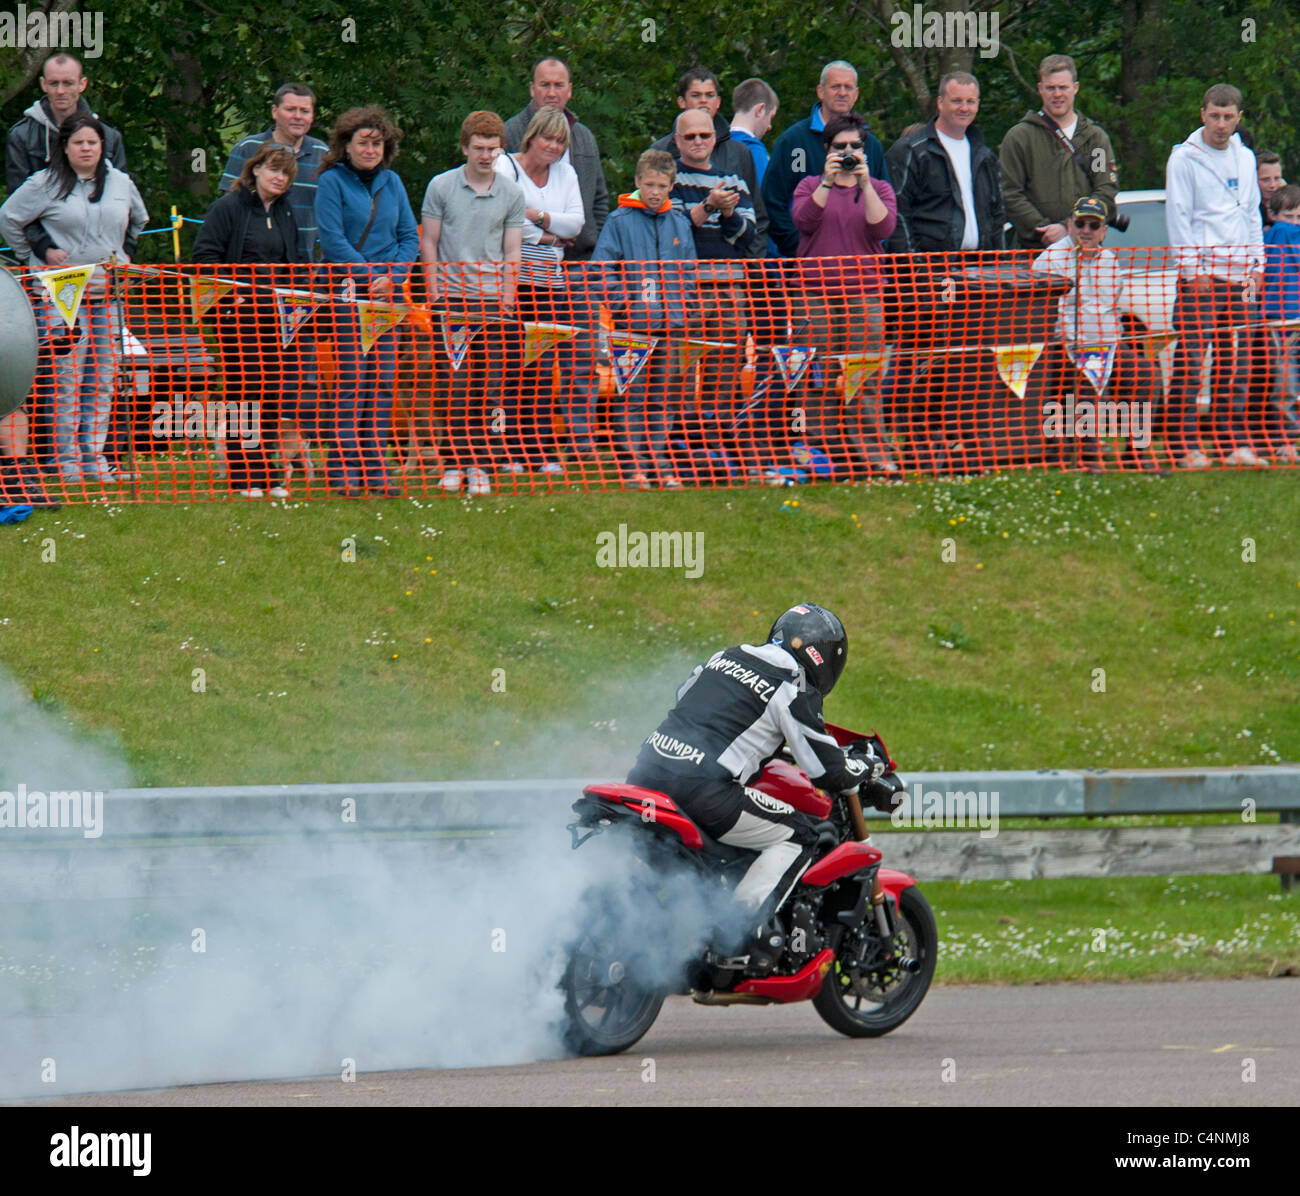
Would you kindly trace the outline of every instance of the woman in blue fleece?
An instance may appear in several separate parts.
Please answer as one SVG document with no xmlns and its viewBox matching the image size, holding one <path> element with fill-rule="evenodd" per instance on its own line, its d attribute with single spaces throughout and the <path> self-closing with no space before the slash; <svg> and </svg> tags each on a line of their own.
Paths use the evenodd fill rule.
<svg viewBox="0 0 1300 1196">
<path fill-rule="evenodd" d="M 339 118 L 330 134 L 330 149 L 322 163 L 315 206 L 324 261 L 336 264 L 334 322 L 337 364 L 336 411 L 321 426 L 331 428 L 326 476 L 338 493 L 353 497 L 366 490 L 388 497 L 398 497 L 384 454 L 391 430 L 398 330 L 389 327 L 366 353 L 362 351 L 360 301 L 401 303 L 401 288 L 418 253 L 418 230 L 402 180 L 388 168 L 396 155 L 401 134 L 380 106 L 370 106 L 348 110 Z"/>
</svg>

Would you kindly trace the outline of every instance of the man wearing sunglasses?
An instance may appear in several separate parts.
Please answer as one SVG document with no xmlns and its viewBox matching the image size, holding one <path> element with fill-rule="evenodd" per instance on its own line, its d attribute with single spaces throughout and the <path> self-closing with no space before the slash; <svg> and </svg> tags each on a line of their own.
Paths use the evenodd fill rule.
<svg viewBox="0 0 1300 1196">
<path fill-rule="evenodd" d="M 759 237 L 747 243 L 749 257 L 765 257 L 768 216 L 761 194 L 753 156 L 743 143 L 732 138 L 729 123 L 719 115 L 721 95 L 717 76 L 708 68 L 696 67 L 683 74 L 678 83 L 677 106 L 682 112 L 697 111 L 707 113 L 716 135 L 711 150 L 712 163 L 721 173 L 739 175 L 743 180 L 750 196 Z M 680 156 L 676 135 L 678 126 L 674 123 L 673 132 L 653 143 L 650 148 L 667 152 L 676 157 Z"/>
<path fill-rule="evenodd" d="M 1066 235 L 1037 256 L 1031 269 L 1066 279 L 1072 286 L 1059 300 L 1058 345 L 1054 347 L 1055 396 L 1044 411 L 1044 436 L 1050 440 L 1063 440 L 1063 449 L 1077 442 L 1079 467 L 1091 472 L 1101 472 L 1105 465 L 1101 433 L 1106 427 L 1128 436 L 1127 448 L 1120 460 L 1120 467 L 1151 472 L 1158 468 L 1147 454 L 1159 384 L 1154 363 L 1125 339 L 1118 305 L 1124 273 L 1113 251 L 1104 249 L 1107 208 L 1102 200 L 1087 195 L 1077 200 L 1065 224 Z"/>
</svg>

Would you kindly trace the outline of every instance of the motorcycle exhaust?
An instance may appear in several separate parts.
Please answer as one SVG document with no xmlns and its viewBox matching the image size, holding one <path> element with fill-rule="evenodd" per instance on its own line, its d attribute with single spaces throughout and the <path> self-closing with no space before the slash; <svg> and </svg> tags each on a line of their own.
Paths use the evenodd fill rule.
<svg viewBox="0 0 1300 1196">
<path fill-rule="evenodd" d="M 777 1002 L 772 998 L 752 993 L 704 992 L 692 992 L 692 1000 L 698 1004 L 716 1006 L 738 1004 L 744 1004 L 765 1005 Z"/>
</svg>

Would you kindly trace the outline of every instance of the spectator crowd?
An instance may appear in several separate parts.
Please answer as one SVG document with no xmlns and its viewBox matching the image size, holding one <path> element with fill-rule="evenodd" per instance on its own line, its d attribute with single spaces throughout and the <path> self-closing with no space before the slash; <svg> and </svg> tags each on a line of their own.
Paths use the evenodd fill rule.
<svg viewBox="0 0 1300 1196">
<path fill-rule="evenodd" d="M 963 274 L 953 255 L 1014 247 L 1034 252 L 1018 263 L 1049 292 L 1054 318 L 1042 367 L 1051 396 L 1077 391 L 1158 412 L 1164 459 L 1130 430 L 1120 463 L 1135 469 L 1295 463 L 1300 358 L 1286 320 L 1300 320 L 1300 188 L 1286 185 L 1278 154 L 1252 148 L 1237 88 L 1217 83 L 1205 92 L 1197 126 L 1170 152 L 1165 179 L 1174 343 L 1166 378 L 1124 312 L 1125 270 L 1104 237 L 1118 226 L 1119 166 L 1108 133 L 1076 108 L 1079 74 L 1071 57 L 1053 53 L 1038 66 L 1039 106 L 1011 127 L 996 152 L 979 133 L 980 82 L 961 70 L 939 79 L 933 118 L 905 129 L 887 149 L 859 111 L 858 72 L 843 59 L 826 63 L 807 113 L 767 146 L 781 101 L 762 78 L 735 85 L 727 120 L 718 76 L 697 66 L 680 76 L 670 130 L 638 157 L 631 190 L 610 196 L 596 136 L 570 107 L 574 85 L 566 62 L 545 56 L 532 67 L 527 104 L 508 119 L 479 109 L 462 121 L 458 164 L 428 180 L 418 214 L 395 168 L 403 133 L 378 104 L 343 111 L 324 140 L 313 136 L 318 97 L 303 83 L 284 83 L 270 100 L 270 125 L 233 146 L 191 259 L 231 280 L 206 313 L 223 376 L 222 398 L 255 410 L 260 436 L 222 443 L 228 488 L 246 498 L 285 497 L 320 445 L 327 487 L 339 495 L 403 493 L 393 448 L 404 434 L 447 493 L 489 494 L 505 475 L 616 467 L 624 487 L 676 489 L 691 481 L 743 478 L 774 486 L 810 476 L 885 479 L 919 458 L 903 442 L 961 438 L 940 419 L 904 420 L 909 394 L 960 378 L 960 369 L 899 351 L 891 329 L 908 318 L 891 279 L 950 301 Z M 114 410 L 125 331 L 120 276 L 148 219 L 119 132 L 91 111 L 82 63 L 58 52 L 43 63 L 39 97 L 8 132 L 0 235 L 27 270 L 43 350 L 29 402 L 0 421 L 0 502 L 54 505 L 45 484 L 131 481 L 130 422 Z M 81 265 L 90 270 L 74 322 L 33 275 Z M 307 291 L 315 300 L 309 334 L 285 337 L 282 296 Z M 1100 433 L 1080 433 L 1075 464 L 1104 469 L 1107 447 Z M 399 320 L 372 322 L 382 309 L 432 312 L 424 337 Z M 1209 414 L 1202 414 L 1207 349 L 1214 348 Z M 550 330 L 545 353 L 530 340 L 534 329 Z"/>
</svg>

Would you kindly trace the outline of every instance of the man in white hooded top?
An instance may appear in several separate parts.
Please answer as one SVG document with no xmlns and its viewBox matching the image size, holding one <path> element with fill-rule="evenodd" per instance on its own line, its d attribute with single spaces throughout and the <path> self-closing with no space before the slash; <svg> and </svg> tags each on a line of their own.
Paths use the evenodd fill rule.
<svg viewBox="0 0 1300 1196">
<path fill-rule="evenodd" d="M 1179 334 L 1169 394 L 1168 440 L 1181 468 L 1208 468 L 1197 433 L 1197 397 L 1205 346 L 1214 337 L 1216 378 L 1229 378 L 1229 394 L 1215 395 L 1214 428 L 1227 446 L 1223 460 L 1230 465 L 1262 467 L 1269 463 L 1255 452 L 1246 419 L 1252 337 L 1246 326 L 1257 320 L 1258 300 L 1263 276 L 1264 258 L 1255 157 L 1236 132 L 1242 113 L 1242 94 L 1232 85 L 1217 84 L 1206 90 L 1201 111 L 1202 126 L 1171 151 L 1166 170 L 1166 218 L 1169 243 L 1176 248 L 1179 273 L 1172 323 Z"/>
</svg>

